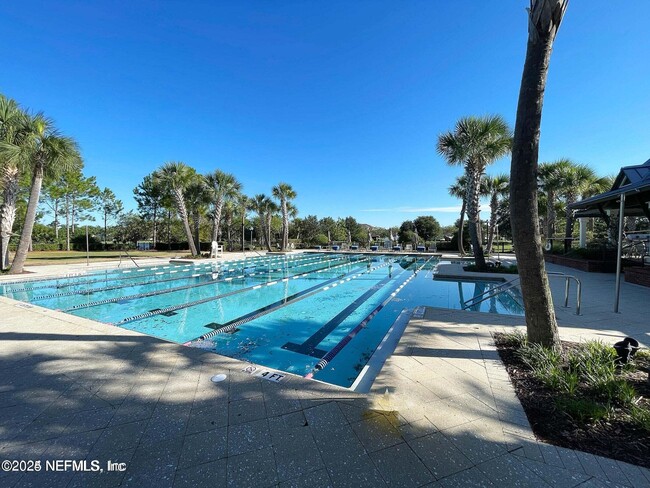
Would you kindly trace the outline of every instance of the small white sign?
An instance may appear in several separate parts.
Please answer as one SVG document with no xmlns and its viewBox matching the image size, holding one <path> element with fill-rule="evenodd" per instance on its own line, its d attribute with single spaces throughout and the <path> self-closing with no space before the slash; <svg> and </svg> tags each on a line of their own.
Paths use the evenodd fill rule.
<svg viewBox="0 0 650 488">
<path fill-rule="evenodd" d="M 252 375 L 258 377 L 274 382 L 279 382 L 284 379 L 286 375 L 275 371 L 259 368 L 255 366 L 250 365 L 243 369 L 242 371 Z"/>
</svg>

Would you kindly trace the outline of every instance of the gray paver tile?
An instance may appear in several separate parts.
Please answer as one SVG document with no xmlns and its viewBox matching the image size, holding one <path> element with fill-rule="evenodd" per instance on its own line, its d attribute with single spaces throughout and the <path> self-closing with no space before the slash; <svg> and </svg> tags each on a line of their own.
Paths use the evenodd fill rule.
<svg viewBox="0 0 650 488">
<path fill-rule="evenodd" d="M 446 430 L 442 434 L 452 442 L 473 464 L 478 464 L 493 458 L 504 455 L 507 451 L 501 443 L 479 436 L 470 428 L 466 429 L 465 426 L 470 426 L 474 423 L 470 423 L 462 426 Z"/>
<path fill-rule="evenodd" d="M 436 478 L 440 479 L 445 477 L 472 467 L 473 463 L 459 450 L 454 445 L 454 444 L 441 433 L 436 433 L 409 442 L 409 444 L 414 451 Z"/>
<path fill-rule="evenodd" d="M 129 464 L 121 485 L 125 487 L 134 487 L 136 488 L 149 487 L 163 488 L 172 486 L 177 467 L 176 463 L 170 460 L 162 461 L 158 459 L 140 459 L 142 460 L 133 461 Z"/>
<path fill-rule="evenodd" d="M 179 467 L 186 467 L 217 460 L 226 456 L 227 452 L 227 427 L 221 428 L 185 436 L 179 462 Z"/>
<path fill-rule="evenodd" d="M 338 463 L 326 466 L 334 488 L 372 488 L 388 486 L 371 460 L 367 455 L 351 457 L 347 458 L 343 452 Z"/>
<path fill-rule="evenodd" d="M 145 430 L 147 421 L 139 421 L 126 424 L 118 425 L 104 429 L 101 435 L 91 450 L 91 455 L 98 456 L 103 456 L 133 448 L 137 446 Z"/>
<path fill-rule="evenodd" d="M 262 419 L 242 424 L 239 424 L 228 427 L 228 436 L 227 443 L 229 456 L 238 455 L 250 451 L 260 449 L 271 446 L 271 435 L 267 419 Z"/>
<path fill-rule="evenodd" d="M 475 467 L 454 474 L 439 481 L 440 486 L 447 488 L 491 488 L 495 486 L 486 475 L 477 468 Z"/>
<path fill-rule="evenodd" d="M 637 487 L 650 488 L 650 478 L 646 478 L 642 469 L 638 466 L 627 463 L 621 461 L 617 461 L 618 466 L 623 472 L 626 476 L 629 481 L 631 486 Z"/>
<path fill-rule="evenodd" d="M 503 487 L 516 487 L 520 486 L 533 487 L 541 487 L 548 488 L 548 484 L 539 476 L 524 465 L 517 456 L 507 454 L 503 456 L 478 465 L 477 468 L 487 476 L 496 486 Z"/>
<path fill-rule="evenodd" d="M 435 481 L 435 478 L 412 450 L 407 443 L 402 443 L 370 454 L 371 459 L 374 461 L 375 465 L 388 485 L 392 487 L 417 487 L 427 483 Z"/>
<path fill-rule="evenodd" d="M 229 407 L 229 425 L 233 425 L 250 422 L 252 421 L 266 418 L 266 412 L 263 398 L 262 395 L 258 396 L 230 402 Z"/>
<path fill-rule="evenodd" d="M 591 478 L 591 476 L 583 472 L 572 472 L 566 469 L 536 461 L 524 458 L 520 461 L 532 471 L 552 486 L 560 488 L 571 488 L 577 486 Z"/>
<path fill-rule="evenodd" d="M 595 456 L 597 461 L 603 470 L 608 480 L 614 483 L 627 484 L 628 482 L 627 478 L 619 466 L 616 460 L 606 458 L 599 456 Z"/>
<path fill-rule="evenodd" d="M 296 478 L 280 483 L 279 488 L 334 488 L 326 469 L 321 469 Z"/>
<path fill-rule="evenodd" d="M 274 443 L 273 447 L 275 455 L 278 477 L 279 481 L 289 480 L 324 467 L 320 452 L 309 428 L 304 426 L 287 430 L 282 433 L 277 433 L 273 435 Z"/>
<path fill-rule="evenodd" d="M 228 402 L 221 402 L 213 405 L 205 406 L 201 408 L 192 408 L 187 425 L 186 433 L 193 433 L 211 430 L 228 425 Z"/>
<path fill-rule="evenodd" d="M 404 441 L 400 433 L 385 416 L 381 415 L 372 417 L 356 423 L 351 424 L 354 431 L 368 452 L 377 451 Z"/>
<path fill-rule="evenodd" d="M 355 434 L 351 427 L 346 425 L 330 431 L 323 431 L 310 428 L 325 465 L 332 465 L 338 463 L 343 455 L 349 458 L 366 455 L 366 450 Z M 341 453 L 341 446 L 345 446 L 345 452 Z"/>
<path fill-rule="evenodd" d="M 227 485 L 234 488 L 257 488 L 266 486 L 270 486 L 277 483 L 277 479 L 274 456 L 271 448 L 263 449 L 252 451 L 236 456 L 229 457 L 227 469 Z"/>
<path fill-rule="evenodd" d="M 225 486 L 227 482 L 227 459 L 221 459 L 215 461 L 190 467 L 176 471 L 173 486 L 175 488 L 208 488 Z"/>
</svg>

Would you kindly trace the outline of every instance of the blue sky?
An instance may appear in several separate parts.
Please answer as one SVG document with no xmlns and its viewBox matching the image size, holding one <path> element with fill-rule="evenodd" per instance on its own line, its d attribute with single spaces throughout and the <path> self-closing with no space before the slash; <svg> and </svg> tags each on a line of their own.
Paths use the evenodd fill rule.
<svg viewBox="0 0 650 488">
<path fill-rule="evenodd" d="M 301 216 L 354 216 L 358 221 L 380 226 L 396 225 L 419 215 L 434 215 L 443 225 L 455 221 L 460 202 L 448 196 L 447 189 L 462 169 L 448 167 L 435 151 L 436 137 L 465 115 L 501 114 L 513 125 L 527 36 L 526 0 L 508 1 L 288 1 L 60 1 L 52 2 L 4 2 L 0 8 L 2 74 L 0 92 L 52 117 L 62 131 L 80 141 L 88 175 L 95 175 L 100 186 L 112 188 L 128 208 L 136 208 L 131 191 L 145 176 L 166 161 L 181 160 L 203 172 L 219 168 L 237 175 L 247 194 L 266 193 L 281 180 L 292 184 L 298 195 L 296 202 Z M 616 173 L 621 165 L 642 163 L 650 157 L 650 96 L 648 92 L 650 41 L 647 31 L 650 1 L 573 0 L 570 4 L 555 46 L 545 100 L 540 155 L 541 161 L 567 157 L 593 166 L 600 174 Z M 508 158 L 489 168 L 489 174 L 509 171 Z"/>
</svg>

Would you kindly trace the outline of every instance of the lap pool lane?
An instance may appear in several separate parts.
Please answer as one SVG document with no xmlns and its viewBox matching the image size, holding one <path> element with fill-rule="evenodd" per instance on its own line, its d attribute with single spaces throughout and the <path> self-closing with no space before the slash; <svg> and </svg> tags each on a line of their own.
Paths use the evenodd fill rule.
<svg viewBox="0 0 650 488">
<path fill-rule="evenodd" d="M 109 317 L 115 325 L 179 343 L 184 343 L 200 336 L 224 324 L 281 300 L 286 300 L 297 294 L 365 265 L 363 261 L 356 263 L 342 262 L 297 269 L 287 277 L 279 273 L 271 281 L 260 281 L 256 277 L 246 278 L 237 282 L 219 283 L 220 291 L 209 292 L 202 296 L 195 290 L 176 293 L 153 298 L 165 301 L 149 301 L 149 307 L 155 307 L 149 312 L 131 317 L 125 316 L 124 304 L 112 303 L 103 305 L 102 317 Z M 75 311 L 75 315 L 93 314 L 88 308 Z M 170 305 L 172 299 L 178 303 Z"/>
<path fill-rule="evenodd" d="M 271 313 L 242 325 L 235 334 L 220 334 L 193 345 L 206 348 L 218 353 L 301 375 L 309 373 L 326 353 L 333 348 L 399 288 L 414 273 L 397 265 L 391 266 L 386 262 L 351 279 L 344 279 L 303 300 L 298 300 Z M 343 386 L 349 386 L 348 375 L 329 382 Z M 356 358 L 348 369 L 353 370 L 357 362 Z"/>
</svg>

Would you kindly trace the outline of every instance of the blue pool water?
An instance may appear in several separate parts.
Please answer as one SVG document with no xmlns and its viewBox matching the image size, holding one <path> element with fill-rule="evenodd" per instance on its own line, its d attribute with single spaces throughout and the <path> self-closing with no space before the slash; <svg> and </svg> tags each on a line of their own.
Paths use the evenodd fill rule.
<svg viewBox="0 0 650 488">
<path fill-rule="evenodd" d="M 428 257 L 410 257 L 328 254 L 303 254 L 288 256 L 251 257 L 245 260 L 195 265 L 171 265 L 112 270 L 75 276 L 0 284 L 0 293 L 8 297 L 133 330 L 178 343 L 211 350 L 217 353 L 347 387 L 351 385 L 401 312 L 422 305 L 460 309 L 464 301 L 487 291 L 500 283 L 487 281 L 451 281 L 435 279 L 436 260 Z M 512 290 L 477 304 L 471 310 L 507 314 L 523 314 L 517 294 Z"/>
</svg>

